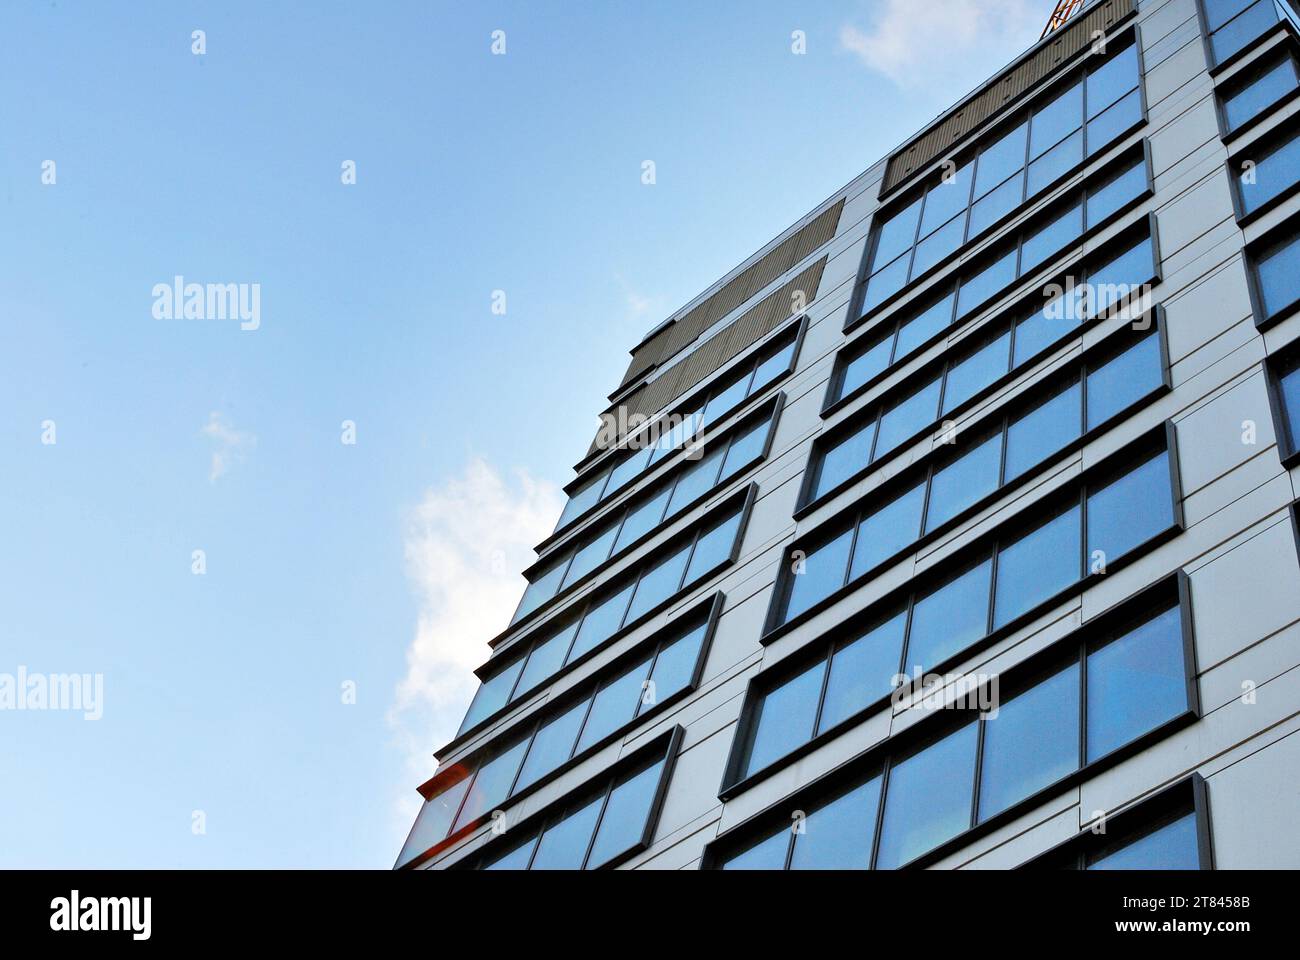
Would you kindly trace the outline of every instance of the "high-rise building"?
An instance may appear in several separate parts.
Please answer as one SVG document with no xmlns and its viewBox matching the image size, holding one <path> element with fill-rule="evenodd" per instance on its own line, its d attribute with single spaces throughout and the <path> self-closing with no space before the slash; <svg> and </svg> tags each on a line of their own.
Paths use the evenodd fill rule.
<svg viewBox="0 0 1300 960">
<path fill-rule="evenodd" d="M 454 740 L 445 746 L 398 867 L 487 868 L 1300 867 L 1300 832 L 1294 828 L 1300 767 L 1300 571 L 1296 511 L 1300 474 L 1300 21 L 1288 0 L 1094 0 L 1002 71 L 729 273 L 636 344 L 601 433 L 578 466 L 558 528 L 540 546 L 521 605 L 477 673 L 483 682 Z"/>
</svg>

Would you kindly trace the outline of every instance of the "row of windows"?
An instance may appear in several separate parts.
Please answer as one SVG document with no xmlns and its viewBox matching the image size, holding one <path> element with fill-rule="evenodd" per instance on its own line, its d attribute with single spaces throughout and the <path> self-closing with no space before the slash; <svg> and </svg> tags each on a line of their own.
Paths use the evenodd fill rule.
<svg viewBox="0 0 1300 960">
<path fill-rule="evenodd" d="M 724 869 L 894 869 L 905 865 L 1196 708 L 1188 671 L 1182 606 L 1168 604 L 1115 631 L 1075 643 L 1052 664 L 1034 668 L 1033 676 L 1006 683 L 1010 696 L 998 695 L 990 709 L 927 741 L 922 747 L 888 755 L 879 767 L 838 794 L 814 805 L 792 830 L 786 823 L 752 845 L 722 860 Z"/>
<path fill-rule="evenodd" d="M 1146 821 L 1137 826 L 1119 831 L 1103 843 L 1085 845 L 1029 865 L 1034 868 L 1089 870 L 1194 870 L 1205 869 L 1200 850 L 1198 817 L 1190 799 L 1172 811 Z"/>
<path fill-rule="evenodd" d="M 1022 204 L 1057 181 L 1140 122 L 1143 110 L 1139 86 L 1140 74 L 1136 44 L 1131 43 L 1030 114 L 1013 129 L 981 149 L 975 158 L 961 165 L 879 225 L 875 234 L 862 313 L 871 311 Z"/>
<path fill-rule="evenodd" d="M 632 451 L 614 465 L 604 469 L 591 481 L 572 494 L 558 520 L 556 531 L 565 528 L 587 512 L 625 488 L 641 473 L 708 427 L 727 415 L 747 399 L 756 395 L 792 369 L 797 343 L 797 322 L 764 349 L 714 385 L 709 391 L 698 394 L 680 411 L 681 423 L 657 442 Z M 516 620 L 525 614 L 516 612 Z"/>
<path fill-rule="evenodd" d="M 1149 186 L 1145 157 L 1140 157 L 1125 164 L 1115 173 L 1080 192 L 1075 203 L 1067 209 L 1054 211 L 1046 224 L 1031 229 L 1022 247 L 1022 272 L 1040 264 L 1048 257 L 1077 241 L 1082 232 L 1093 229 L 1147 193 Z M 950 289 L 945 295 L 916 311 L 909 311 L 880 336 L 855 346 L 841 364 L 828 393 L 827 406 L 863 387 L 916 352 L 956 322 L 958 297 L 957 289 Z"/>
<path fill-rule="evenodd" d="M 918 586 L 873 620 L 871 626 L 830 647 L 817 662 L 771 689 L 758 686 L 743 724 L 736 761 L 731 764 L 734 781 L 745 779 L 840 723 L 888 697 L 899 674 L 936 670 L 990 635 L 1094 574 L 1104 573 L 1119 560 L 1175 527 L 1176 518 L 1169 452 L 1164 450 L 1101 480 L 1083 483 L 1065 506 L 1027 532 L 999 537 L 990 546 L 975 547 L 973 559 L 933 586 Z"/>
<path fill-rule="evenodd" d="M 1098 316 L 1142 289 L 1156 274 L 1153 246 L 1149 235 L 1084 272 L 1083 282 L 1071 286 L 1067 292 L 1012 324 L 1009 329 L 995 331 L 987 343 L 980 342 L 973 352 L 960 354 L 926 382 L 902 398 L 874 405 L 861 423 L 832 440 L 818 442 L 808 466 L 812 477 L 808 487 L 806 502 L 812 502 L 864 474 L 868 468 L 938 424 L 942 419 L 1012 370 L 1019 369 L 1081 325 L 1086 319 Z"/>
<path fill-rule="evenodd" d="M 1288 19 L 1300 29 L 1300 25 L 1295 12 L 1285 0 L 1202 0 L 1211 51 L 1216 64 L 1221 64 L 1241 51 L 1265 32 L 1280 22 Z"/>
<path fill-rule="evenodd" d="M 662 559 L 650 559 L 629 576 L 617 582 L 612 590 L 599 594 L 560 626 L 550 628 L 533 642 L 524 644 L 525 650 L 494 671 L 479 687 L 456 736 L 474 728 L 508 704 L 537 688 L 564 667 L 575 662 L 605 644 L 616 633 L 683 590 L 703 580 L 729 561 L 736 549 L 747 506 L 737 503 L 721 518 L 700 529 L 664 554 Z"/>
<path fill-rule="evenodd" d="M 1050 380 L 1027 401 L 1016 405 L 990 425 L 968 428 L 959 435 L 963 449 L 927 466 L 921 478 L 887 503 L 849 518 L 842 532 L 831 534 L 824 544 L 808 551 L 798 573 L 789 577 L 781 608 L 780 623 L 795 617 L 845 585 L 866 576 L 920 538 L 934 532 L 1008 484 L 1023 477 L 1089 433 L 1137 405 L 1165 385 L 1162 346 L 1158 332 L 1151 332 L 1120 350 L 1090 358 Z"/>
<path fill-rule="evenodd" d="M 1226 86 L 1220 95 L 1224 125 L 1228 133 L 1241 130 L 1281 100 L 1300 88 L 1300 72 L 1293 47 L 1288 46 L 1276 56 L 1271 56 Z"/>
<path fill-rule="evenodd" d="M 628 772 L 615 774 L 594 791 L 590 791 L 563 805 L 539 825 L 523 831 L 526 836 L 503 853 L 488 853 L 477 862 L 482 870 L 568 870 L 595 869 L 614 864 L 648 842 L 653 831 L 656 797 L 661 796 L 675 742 L 670 739 L 666 750 L 635 766 Z"/>
<path fill-rule="evenodd" d="M 609 519 L 568 547 L 527 587 L 516 620 L 578 583 L 599 566 L 649 535 L 660 526 L 747 470 L 764 457 L 776 418 L 776 405 L 767 415 L 755 418 L 713 442 L 696 447 L 698 459 L 687 461 L 684 467 L 668 480 L 632 500 Z"/>
<path fill-rule="evenodd" d="M 412 835 L 410 856 L 415 857 L 448 836 L 475 825 L 496 807 L 542 780 L 567 761 L 591 749 L 693 684 L 702 660 L 709 622 L 696 622 L 684 632 L 676 631 L 652 648 L 632 666 L 592 686 L 586 695 L 567 703 L 558 713 L 550 710 L 531 725 L 528 732 L 479 763 L 470 765 L 457 782 L 446 786 L 425 803 Z"/>
</svg>

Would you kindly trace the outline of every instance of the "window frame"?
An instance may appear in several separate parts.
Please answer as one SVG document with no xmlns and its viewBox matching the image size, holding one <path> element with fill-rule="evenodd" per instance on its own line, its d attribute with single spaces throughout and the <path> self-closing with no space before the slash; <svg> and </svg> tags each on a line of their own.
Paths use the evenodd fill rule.
<svg viewBox="0 0 1300 960">
<path fill-rule="evenodd" d="M 982 725 L 978 732 L 974 789 L 970 800 L 971 826 L 900 866 L 904 869 L 917 869 L 931 865 L 1008 824 L 1038 806 L 1109 769 L 1200 719 L 1201 711 L 1189 575 L 1180 568 L 1155 580 L 1030 656 L 997 674 L 999 686 L 1021 692 L 1032 689 L 1034 677 L 1040 681 L 1071 662 L 1080 664 L 1080 763 L 1072 771 L 982 820 L 978 819 L 978 798 L 983 772 L 983 721 L 979 707 L 937 710 L 869 747 L 719 835 L 706 848 L 701 869 L 717 869 L 726 856 L 771 833 L 777 825 L 789 822 L 787 810 L 817 811 L 822 801 L 877 775 L 884 775 L 873 842 L 874 869 L 889 792 L 889 771 L 893 761 L 907 759 L 974 720 Z M 1161 616 L 1166 609 L 1177 608 L 1186 692 L 1186 708 L 1105 755 L 1089 761 L 1086 756 L 1086 660 L 1089 650 L 1138 628 L 1153 619 L 1150 611 L 1159 607 Z M 753 776 L 718 792 L 724 802 L 751 788 L 760 778 Z M 827 731 L 836 737 L 865 719 L 860 715 Z M 804 749 L 786 765 L 830 741 L 819 734 L 814 747 Z M 741 741 L 739 727 L 732 748 Z"/>
<path fill-rule="evenodd" d="M 1282 393 L 1281 384 L 1286 367 L 1294 365 L 1294 369 L 1287 373 L 1300 374 L 1300 340 L 1296 340 L 1268 356 L 1265 361 L 1266 383 L 1270 409 L 1281 465 L 1288 471 L 1300 466 L 1300 414 L 1293 424 Z"/>
<path fill-rule="evenodd" d="M 1290 236 L 1300 242 L 1300 210 L 1270 228 L 1264 233 L 1246 243 L 1243 251 L 1251 306 L 1256 329 L 1261 332 L 1269 330 L 1300 312 L 1300 298 L 1273 314 L 1266 313 L 1265 300 L 1258 273 L 1258 258 L 1261 253 Z M 1300 176 L 1291 191 L 1293 195 L 1300 195 Z M 1300 130 L 1296 135 L 1300 139 Z"/>
<path fill-rule="evenodd" d="M 1216 78 L 1215 105 L 1221 140 L 1227 145 L 1240 139 L 1278 115 L 1287 106 L 1300 98 L 1300 36 L 1287 29 L 1281 41 L 1271 44 L 1261 43 L 1250 51 L 1259 55 L 1247 63 L 1244 58 L 1240 70 Z M 1252 117 L 1235 127 L 1231 126 L 1227 113 L 1226 101 L 1238 95 L 1258 81 L 1273 68 L 1287 60 L 1291 61 L 1298 78 L 1297 86 Z"/>
<path fill-rule="evenodd" d="M 960 260 L 972 244 L 988 238 L 1063 183 L 1094 162 L 1108 157 L 1111 149 L 1148 123 L 1145 58 L 1141 47 L 1139 26 L 1133 23 L 1107 39 L 1108 50 L 1101 67 L 1132 46 L 1136 48 L 1140 119 L 1114 136 L 1106 146 L 1089 154 L 1085 134 L 1089 123 L 1086 90 L 1087 77 L 1096 70 L 1090 64 L 1091 52 L 1085 51 L 1074 66 L 1012 112 L 988 125 L 974 142 L 969 142 L 947 159 L 959 170 L 968 165 L 976 165 L 981 149 L 997 142 L 1022 123 L 1028 123 L 1036 109 L 1046 106 L 1075 85 L 1082 86 L 1082 121 L 1078 132 L 1083 133 L 1082 159 L 1033 193 L 1026 191 L 1020 203 L 982 228 L 978 234 L 968 236 L 968 224 L 964 226 L 962 243 L 867 310 L 864 306 L 881 227 L 926 194 L 942 178 L 935 175 L 945 167 L 941 162 L 923 176 L 909 178 L 908 187 L 893 191 L 873 214 L 870 230 L 856 277 L 845 333 L 889 313 L 894 305 Z M 908 253 L 912 253 L 922 238 L 919 232 L 924 212 L 922 208 Z M 1030 137 L 1026 136 L 1026 161 L 1021 170 L 1027 179 L 1029 166 L 1037 158 L 1031 157 Z M 974 176 L 973 170 L 964 215 L 968 218 L 973 203 Z"/>
<path fill-rule="evenodd" d="M 1278 31 L 1283 30 L 1294 33 L 1296 25 L 1283 17 L 1241 48 L 1221 61 L 1217 60 L 1212 43 L 1213 32 L 1209 26 L 1209 19 L 1203 0 L 1196 0 L 1197 21 L 1209 75 L 1214 79 L 1227 71 L 1250 55 L 1252 51 L 1256 50 Z M 1235 20 L 1237 15 L 1222 24 L 1219 29 Z M 1238 15 L 1247 12 L 1245 7 Z"/>
<path fill-rule="evenodd" d="M 1283 205 L 1300 193 L 1300 176 L 1290 185 L 1252 210 L 1246 209 L 1239 182 L 1241 163 L 1283 147 L 1288 143 L 1300 140 L 1300 131 L 1296 126 L 1283 123 L 1270 129 L 1260 136 L 1247 142 L 1235 144 L 1224 163 L 1224 168 L 1229 179 L 1234 216 L 1238 226 L 1243 229 L 1249 225 L 1257 222 Z M 1247 248 L 1258 245 L 1257 240 L 1247 244 Z M 1278 228 L 1269 229 L 1271 233 Z"/>
<path fill-rule="evenodd" d="M 1172 813 L 1192 812 L 1196 818 L 1199 870 L 1215 870 L 1208 790 L 1205 778 L 1197 771 L 1188 776 L 1147 796 L 1138 798 L 1107 817 L 1107 833 L 1100 835 L 1094 833 L 1096 818 L 1084 825 L 1076 836 L 1062 842 L 1015 868 L 1019 870 L 1068 869 L 1083 869 L 1086 861 L 1127 836 L 1130 844 L 1141 837 L 1144 828 Z M 1122 849 L 1129 844 L 1120 843 L 1112 852 Z"/>
</svg>

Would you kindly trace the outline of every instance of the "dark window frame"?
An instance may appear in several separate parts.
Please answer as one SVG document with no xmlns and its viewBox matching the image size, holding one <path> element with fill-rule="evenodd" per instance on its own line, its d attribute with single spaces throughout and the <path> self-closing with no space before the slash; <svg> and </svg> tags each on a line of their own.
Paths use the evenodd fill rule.
<svg viewBox="0 0 1300 960">
<path fill-rule="evenodd" d="M 979 135 L 947 159 L 958 167 L 976 160 L 981 148 L 996 141 L 1029 118 L 1036 108 L 1046 105 L 1075 84 L 1083 84 L 1083 121 L 1080 130 L 1085 131 L 1084 158 L 1002 216 L 989 224 L 974 236 L 966 237 L 956 249 L 904 284 L 869 310 L 864 310 L 865 298 L 881 227 L 942 179 L 937 175 L 943 164 L 923 176 L 911 178 L 907 189 L 891 192 L 889 197 L 872 215 L 872 224 L 857 273 L 844 333 L 875 321 L 889 313 L 903 298 L 924 287 L 959 261 L 972 244 L 992 236 L 1053 190 L 1097 161 L 1109 163 L 1114 147 L 1148 124 L 1145 57 L 1142 49 L 1139 24 L 1132 24 L 1106 39 L 1107 53 L 1103 65 L 1132 45 L 1137 49 L 1140 119 L 1116 135 L 1106 147 L 1089 156 L 1086 143 L 1087 114 L 1086 79 L 1091 70 L 1089 60 L 1095 54 L 1085 53 L 1078 63 L 1009 115 L 989 124 Z M 914 250 L 920 238 L 918 225 L 909 250 Z M 1030 146 L 1027 141 L 1025 171 L 1027 176 Z M 956 163 L 957 156 L 964 158 L 963 163 Z M 973 205 L 968 198 L 967 211 Z"/>
<path fill-rule="evenodd" d="M 1001 457 L 1006 459 L 1005 435 L 1018 416 L 1034 409 L 1038 403 L 1056 394 L 1069 380 L 1081 381 L 1081 434 L 1014 478 L 1002 477 L 999 485 L 929 530 L 922 527 L 906 545 L 854 577 L 852 573 L 852 549 L 846 562 L 845 579 L 841 589 L 869 582 L 894 563 L 945 536 L 983 510 L 1039 478 L 1100 435 L 1139 412 L 1147 404 L 1172 390 L 1167 326 L 1160 304 L 1146 314 L 1152 325 L 1126 344 L 1121 341 L 1134 330 L 1131 324 L 1121 327 L 1003 404 L 991 407 L 961 431 L 982 438 L 999 424 L 1004 439 Z M 805 532 L 785 551 L 771 609 L 784 611 L 792 585 L 790 563 L 796 550 L 808 556 L 861 523 L 921 483 L 926 486 L 921 521 L 922 526 L 929 511 L 933 475 L 951 463 L 948 450 L 935 446 L 894 477 Z M 1158 337 L 1162 370 L 1161 384 L 1093 426 L 1087 424 L 1087 375 L 1150 336 Z M 785 625 L 774 611 L 766 624 L 765 635 Z M 796 511 L 796 520 L 821 508 L 822 499 Z M 789 618 L 797 621 L 804 613 Z M 838 495 L 833 490 L 826 499 Z"/>
<path fill-rule="evenodd" d="M 917 385 L 937 376 L 946 377 L 947 368 L 966 358 L 973 333 L 885 391 L 814 439 L 806 470 L 799 491 L 795 517 L 806 515 L 907 453 L 918 442 L 936 432 L 945 421 L 955 419 L 1016 379 L 1027 369 L 1126 306 L 1124 301 L 1092 314 L 1034 354 L 950 410 L 942 412 L 942 396 L 937 403 L 938 416 L 876 458 L 869 461 L 842 482 L 811 499 L 825 452 L 865 427 L 872 420 L 879 422 L 895 403 L 918 393 Z M 1153 289 L 1163 281 L 1163 266 L 1159 248 L 1157 215 L 1150 212 L 1065 269 L 1053 273 L 1051 282 L 1064 286 L 1067 279 L 1081 272 L 1086 279 L 1097 265 L 1106 263 L 1112 256 L 1141 238 L 1150 239 L 1153 267 L 1152 276 L 1140 283 Z M 1042 291 L 1049 283 L 1039 283 L 1016 300 L 1015 304 L 980 326 L 980 330 L 994 329 L 1000 323 L 1013 325 L 1043 305 Z M 851 395 L 835 406 L 837 410 L 858 397 Z"/>
<path fill-rule="evenodd" d="M 978 796 L 982 770 L 983 728 L 978 733 L 974 789 L 971 801 L 971 826 L 901 866 L 904 870 L 927 867 L 1017 819 L 1034 808 L 1114 766 L 1200 719 L 1201 712 L 1189 576 L 1180 568 L 1147 585 L 1031 656 L 997 674 L 1000 685 L 1023 693 L 1029 679 L 1076 661 L 1084 668 L 1088 652 L 1150 620 L 1150 610 L 1178 607 L 1187 708 L 1104 755 L 1088 761 L 1083 743 L 1086 737 L 1086 669 L 1081 669 L 1080 726 L 1080 765 L 1064 776 L 981 821 L 978 817 Z M 874 868 L 889 791 L 889 769 L 893 760 L 903 761 L 973 721 L 983 724 L 979 708 L 938 710 L 894 735 L 876 743 L 719 835 L 707 846 L 700 869 L 715 869 L 727 855 L 742 852 L 754 841 L 771 836 L 776 825 L 789 822 L 787 810 L 815 811 L 823 800 L 883 773 L 883 779 L 872 846 Z M 753 785 L 749 780 L 718 795 L 725 801 Z M 740 740 L 739 729 L 732 745 Z"/>
<path fill-rule="evenodd" d="M 1238 71 L 1218 81 L 1215 88 L 1215 108 L 1221 140 L 1226 144 L 1232 144 L 1275 117 L 1287 106 L 1300 98 L 1300 85 L 1236 127 L 1232 127 L 1227 116 L 1226 102 L 1257 82 L 1274 67 L 1287 60 L 1291 60 L 1300 78 L 1300 37 L 1288 27 L 1284 32 L 1282 41 L 1264 49 L 1264 43 L 1251 46 L 1249 53 L 1259 52 L 1257 58 L 1246 64 Z M 1266 35 L 1271 38 L 1275 32 L 1271 31 Z"/>
<path fill-rule="evenodd" d="M 1300 312 L 1300 298 L 1271 315 L 1266 312 L 1265 302 L 1258 275 L 1258 259 L 1261 253 L 1290 237 L 1300 238 L 1300 211 L 1296 211 L 1244 246 L 1244 254 L 1250 301 L 1256 328 L 1261 332 L 1271 329 Z M 1294 191 L 1300 194 L 1300 176 Z"/>
<path fill-rule="evenodd" d="M 1141 838 L 1145 829 L 1171 814 L 1181 817 L 1188 812 L 1195 814 L 1197 830 L 1197 851 L 1200 870 L 1215 870 L 1208 791 L 1205 779 L 1198 771 L 1150 795 L 1134 801 L 1108 817 L 1106 833 L 1099 835 L 1094 833 L 1092 824 L 1083 827 L 1077 835 L 1053 847 L 1016 868 L 1027 870 L 1074 868 L 1082 870 L 1089 859 L 1094 859 L 1104 851 L 1114 852 Z"/>
<path fill-rule="evenodd" d="M 1280 148 L 1300 137 L 1300 133 L 1295 125 L 1284 123 L 1270 129 L 1260 136 L 1247 142 L 1235 145 L 1223 165 L 1230 182 L 1230 193 L 1235 219 L 1239 227 L 1244 228 L 1260 220 L 1300 193 L 1300 176 L 1290 185 L 1252 210 L 1246 210 L 1239 183 L 1241 163 Z M 1258 245 L 1256 240 L 1247 247 Z"/>
<path fill-rule="evenodd" d="M 1292 423 L 1291 414 L 1287 409 L 1281 389 L 1281 381 L 1284 376 L 1294 372 L 1300 372 L 1300 340 L 1296 340 L 1265 359 L 1266 382 L 1270 409 L 1280 461 L 1284 469 L 1291 470 L 1300 465 L 1300 414 Z"/>
<path fill-rule="evenodd" d="M 905 306 L 931 302 L 937 287 L 916 298 L 881 322 L 852 328 L 853 335 L 839 351 L 824 397 L 821 414 L 823 419 L 828 418 L 882 382 L 908 362 L 965 326 L 972 330 L 983 323 L 997 323 L 1014 310 L 1024 308 L 1041 293 L 1031 289 L 1013 305 L 993 317 L 979 318 L 980 308 L 962 317 L 957 316 L 957 288 L 952 286 L 940 300 L 953 297 L 949 322 L 942 330 L 928 337 L 903 354 L 894 357 L 900 328 L 918 314 Z M 992 298 L 996 299 L 1030 279 L 1045 274 L 1040 268 L 1048 265 L 1066 249 L 1082 245 L 1148 201 L 1155 194 L 1150 142 L 1145 139 L 1119 152 L 1079 186 L 1076 199 L 1086 215 L 1087 200 L 1100 187 L 1140 156 L 1146 175 L 1146 187 L 1140 194 L 1094 224 L 1086 224 L 1083 232 L 1055 252 Z M 842 390 L 844 374 L 850 362 L 870 350 L 886 336 L 893 341 L 890 360 L 885 368 L 845 394 Z M 1017 233 L 1019 246 L 1023 246 L 1023 238 L 1037 228 L 1051 223 L 1064 212 L 1076 206 L 1068 197 L 1053 202 L 1026 220 Z M 1092 253 L 1080 253 L 1080 260 L 1087 260 Z"/>
<path fill-rule="evenodd" d="M 1212 44 L 1212 32 L 1209 27 L 1208 15 L 1203 0 L 1196 0 L 1197 20 L 1204 54 L 1210 77 L 1215 78 L 1229 71 L 1233 66 L 1246 58 L 1280 30 L 1290 30 L 1294 36 L 1295 25 L 1283 18 L 1240 49 L 1221 61 L 1217 61 Z M 1226 21 L 1222 26 L 1232 22 L 1234 17 Z"/>
<path fill-rule="evenodd" d="M 1084 593 L 1100 579 L 1132 564 L 1183 532 L 1184 521 L 1173 424 L 1167 421 L 1090 468 L 1072 482 L 1050 493 L 1034 505 L 1032 517 L 1017 514 L 914 578 L 893 589 L 801 646 L 798 650 L 749 678 L 739 721 L 718 794 L 723 801 L 740 794 L 885 708 L 895 696 L 915 692 L 916 684 L 910 679 L 903 694 L 885 693 L 826 730 L 816 731 L 824 704 L 829 671 L 825 672 L 812 736 L 797 747 L 758 770 L 743 775 L 756 705 L 770 692 L 818 662 L 828 661 L 839 647 L 903 612 L 909 617 L 917 599 L 984 556 L 996 557 L 999 546 L 1037 528 L 1044 517 L 1054 516 L 1058 507 L 1069 502 L 1082 502 L 1081 528 L 1086 531 L 1086 502 L 1093 482 L 1111 480 L 1126 466 L 1136 466 L 1161 449 L 1167 450 L 1174 520 L 1171 525 L 1109 563 L 1104 574 L 1091 572 L 1001 625 L 991 626 L 981 638 L 934 664 L 924 666 L 925 674 L 945 673 L 983 652 L 1060 604 Z M 996 587 L 996 561 L 991 572 L 986 615 L 991 623 Z M 908 635 L 905 631 L 900 657 L 900 671 L 908 666 Z M 766 646 L 785 632 L 781 629 L 759 640 Z M 1086 535 L 1080 551 L 1087 558 Z"/>
</svg>

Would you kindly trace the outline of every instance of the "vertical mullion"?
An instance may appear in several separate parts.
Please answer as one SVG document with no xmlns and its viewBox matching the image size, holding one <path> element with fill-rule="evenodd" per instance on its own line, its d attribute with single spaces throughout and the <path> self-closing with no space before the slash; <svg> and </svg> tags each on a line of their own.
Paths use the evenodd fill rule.
<svg viewBox="0 0 1300 960">
<path fill-rule="evenodd" d="M 853 526 L 853 531 L 850 540 L 850 545 L 841 581 L 840 588 L 844 587 L 850 581 L 853 557 L 860 529 L 862 518 L 862 512 L 858 511 L 855 515 Z"/>
<path fill-rule="evenodd" d="M 703 533 L 703 529 L 700 528 L 695 531 L 689 552 L 677 585 L 667 596 L 671 596 L 679 592 L 685 584 L 693 557 L 699 541 Z"/>
<path fill-rule="evenodd" d="M 993 630 L 996 600 L 996 590 L 1001 542 L 1000 538 L 994 541 L 992 553 L 990 581 L 986 614 L 986 627 L 984 636 L 988 636 Z"/>
<path fill-rule="evenodd" d="M 1088 561 L 1089 555 L 1088 530 L 1088 497 L 1089 485 L 1085 483 L 1080 487 L 1080 555 L 1079 582 L 1088 579 L 1090 569 Z"/>
<path fill-rule="evenodd" d="M 1082 769 L 1087 763 L 1087 733 L 1088 715 L 1087 704 L 1088 684 L 1087 680 L 1088 668 L 1088 641 L 1084 640 L 1080 642 L 1079 653 L 1080 674 L 1079 683 L 1080 722 L 1078 740 L 1078 768 Z"/>
<path fill-rule="evenodd" d="M 975 721 L 978 726 L 970 815 L 968 819 L 968 828 L 972 828 L 978 824 L 980 794 L 981 790 L 983 758 L 987 719 L 987 714 L 980 711 Z"/>
<path fill-rule="evenodd" d="M 808 739 L 810 740 L 817 735 L 819 728 L 823 710 L 825 697 L 828 689 L 832 662 L 837 644 L 833 643 L 828 646 L 825 657 L 822 681 L 817 705 L 815 710 L 811 729 Z"/>
<path fill-rule="evenodd" d="M 607 786 L 597 818 L 591 832 L 579 869 L 583 870 L 587 869 L 590 856 L 612 793 L 614 786 L 614 778 L 611 778 Z"/>
<path fill-rule="evenodd" d="M 873 831 L 869 864 L 869 869 L 876 869 L 881 838 L 890 776 L 892 768 L 892 757 L 886 757 L 880 776 L 881 780 L 878 807 Z"/>
<path fill-rule="evenodd" d="M 483 764 L 479 764 L 467 777 L 469 781 L 465 791 L 460 800 L 453 815 L 450 819 L 448 828 L 444 834 L 444 838 L 452 833 L 468 799 L 472 792 L 480 768 Z"/>
<path fill-rule="evenodd" d="M 920 531 L 918 538 L 925 535 L 928 531 L 928 513 L 931 499 L 933 478 L 936 471 L 935 465 L 932 461 L 927 468 L 924 481 L 925 488 L 923 499 L 920 522 Z"/>
</svg>

